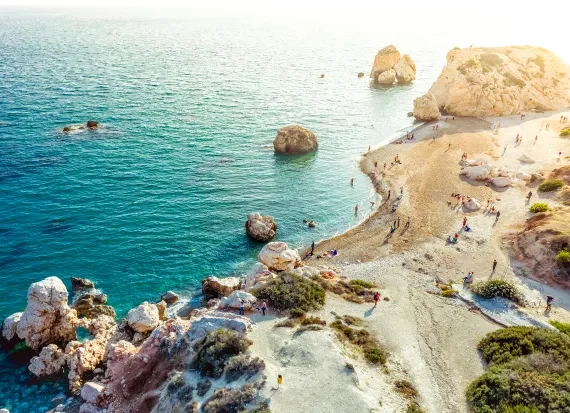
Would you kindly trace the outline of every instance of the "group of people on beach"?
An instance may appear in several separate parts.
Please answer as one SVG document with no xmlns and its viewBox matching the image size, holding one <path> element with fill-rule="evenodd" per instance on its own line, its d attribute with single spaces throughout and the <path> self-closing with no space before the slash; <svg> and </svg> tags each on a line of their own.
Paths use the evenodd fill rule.
<svg viewBox="0 0 570 413">
<path fill-rule="evenodd" d="M 561 116 L 560 119 L 560 123 L 567 123 L 565 122 L 569 119 L 565 116 Z"/>
</svg>

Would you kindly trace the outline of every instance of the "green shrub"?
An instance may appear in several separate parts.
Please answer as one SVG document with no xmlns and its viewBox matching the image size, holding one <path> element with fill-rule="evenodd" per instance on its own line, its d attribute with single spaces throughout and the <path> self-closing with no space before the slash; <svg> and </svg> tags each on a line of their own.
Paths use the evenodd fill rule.
<svg viewBox="0 0 570 413">
<path fill-rule="evenodd" d="M 375 285 L 374 283 L 358 279 L 356 279 L 350 281 L 350 284 L 356 286 L 361 286 L 359 287 L 370 289 L 375 287 Z"/>
<path fill-rule="evenodd" d="M 419 394 L 413 385 L 409 381 L 405 380 L 399 380 L 395 382 L 395 390 L 399 393 L 406 398 L 411 399 L 416 399 L 419 395 Z"/>
<path fill-rule="evenodd" d="M 512 74 L 510 73 L 505 73 L 504 76 L 504 82 L 506 86 L 518 86 L 519 88 L 523 88 L 526 84 L 523 80 L 518 78 Z"/>
<path fill-rule="evenodd" d="M 502 280 L 491 280 L 477 283 L 472 286 L 472 291 L 476 294 L 484 298 L 503 297 L 519 304 L 523 304 L 523 298 L 516 287 L 510 282 Z"/>
<path fill-rule="evenodd" d="M 560 179 L 548 179 L 543 182 L 539 185 L 538 190 L 544 192 L 550 192 L 558 189 L 564 186 L 564 182 Z"/>
<path fill-rule="evenodd" d="M 240 355 L 231 359 L 227 365 L 225 371 L 225 378 L 228 383 L 239 379 L 245 375 L 247 380 L 254 376 L 266 368 L 264 361 L 257 357 L 252 358 L 248 355 Z"/>
<path fill-rule="evenodd" d="M 343 322 L 348 325 L 351 326 L 363 326 L 364 322 L 363 320 L 357 317 L 352 316 L 348 315 L 344 315 L 342 318 Z"/>
<path fill-rule="evenodd" d="M 479 60 L 484 63 L 494 67 L 497 67 L 502 65 L 502 61 L 500 57 L 496 54 L 492 53 L 485 53 L 480 56 Z"/>
<path fill-rule="evenodd" d="M 196 353 L 192 362 L 192 366 L 200 371 L 203 375 L 215 378 L 220 378 L 229 359 L 245 352 L 252 342 L 242 334 L 232 330 L 222 329 L 217 330 L 209 332 L 205 337 L 197 342 L 194 346 Z"/>
<path fill-rule="evenodd" d="M 259 299 L 263 299 L 268 301 L 272 307 L 278 310 L 288 310 L 297 309 L 304 312 L 320 308 L 325 302 L 326 293 L 322 286 L 314 282 L 296 275 L 284 275 L 284 276 L 274 279 L 252 293 Z"/>
<path fill-rule="evenodd" d="M 535 408 L 531 408 L 523 405 L 518 405 L 514 406 L 506 405 L 502 404 L 504 405 L 500 405 L 497 411 L 499 413 L 539 413 L 538 409 Z"/>
<path fill-rule="evenodd" d="M 465 64 L 465 66 L 469 68 L 471 67 L 475 67 L 479 65 L 477 61 L 474 59 L 469 59 Z"/>
<path fill-rule="evenodd" d="M 458 292 L 459 291 L 451 289 L 441 290 L 441 295 L 446 298 L 454 297 Z"/>
<path fill-rule="evenodd" d="M 568 362 L 570 359 L 570 338 L 558 332 L 543 328 L 518 326 L 501 329 L 488 334 L 478 345 L 478 349 L 486 362 L 497 364 L 506 363 L 517 357 L 529 355 L 535 353 L 544 353 L 553 355 Z"/>
<path fill-rule="evenodd" d="M 551 320 L 550 323 L 553 326 L 559 331 L 569 336 L 570 336 L 570 323 L 565 323 Z"/>
<path fill-rule="evenodd" d="M 549 205 L 546 203 L 540 202 L 536 202 L 530 206 L 529 211 L 533 213 L 545 212 L 549 210 Z"/>
<path fill-rule="evenodd" d="M 226 387 L 216 390 L 213 394 L 205 403 L 202 409 L 204 413 L 223 413 L 238 412 L 246 410 L 247 405 L 255 399 L 256 395 L 256 388 L 250 384 L 247 384 L 240 388 L 228 388 Z"/>
<path fill-rule="evenodd" d="M 570 136 L 570 128 L 564 128 L 566 129 L 562 129 L 560 133 L 560 136 L 567 137 L 565 136 Z"/>
<path fill-rule="evenodd" d="M 281 327 L 288 328 L 292 328 L 296 327 L 299 322 L 300 319 L 296 318 L 289 318 L 287 319 L 277 323 L 275 326 L 275 328 L 283 328 Z"/>
<path fill-rule="evenodd" d="M 294 308 L 290 310 L 290 316 L 293 318 L 300 318 L 305 316 L 306 312 L 306 311 L 300 308 Z"/>
<path fill-rule="evenodd" d="M 338 319 L 331 324 L 331 327 L 335 329 L 339 332 L 341 337 L 347 340 L 352 344 L 359 347 L 362 351 L 365 359 L 374 364 L 380 364 L 384 365 L 386 363 L 388 355 L 386 351 L 382 348 L 374 336 L 368 331 L 364 329 L 356 329 L 344 324 L 342 319 Z"/>
<path fill-rule="evenodd" d="M 299 328 L 295 333 L 296 334 L 302 334 L 303 332 L 312 331 L 320 331 L 324 329 L 323 326 L 319 325 L 315 325 L 311 324 L 312 325 L 304 325 L 300 327 Z"/>
<path fill-rule="evenodd" d="M 556 260 L 560 263 L 570 263 L 570 251 L 563 249 L 558 252 L 556 256 Z"/>
<path fill-rule="evenodd" d="M 301 319 L 300 323 L 302 326 L 311 325 L 320 325 L 325 326 L 327 322 L 323 320 L 318 317 L 314 316 L 316 317 L 310 316 L 312 317 L 306 317 Z"/>
<path fill-rule="evenodd" d="M 425 413 L 425 410 L 422 409 L 417 402 L 413 401 L 409 403 L 406 408 L 406 413 Z"/>
</svg>

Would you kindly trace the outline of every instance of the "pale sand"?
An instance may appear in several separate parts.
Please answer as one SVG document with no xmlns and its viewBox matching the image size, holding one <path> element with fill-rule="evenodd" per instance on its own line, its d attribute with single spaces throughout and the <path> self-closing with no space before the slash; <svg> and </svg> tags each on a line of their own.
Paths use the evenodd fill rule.
<svg viewBox="0 0 570 413">
<path fill-rule="evenodd" d="M 468 181 L 459 177 L 461 154 L 467 152 L 469 159 L 487 158 L 491 164 L 525 172 L 549 171 L 561 165 L 570 151 L 570 141 L 558 137 L 560 113 L 548 115 L 528 114 L 524 122 L 518 117 L 482 120 L 470 119 L 442 120 L 434 142 L 430 123 L 414 133 L 423 140 L 400 145 L 391 144 L 365 154 L 361 166 L 366 174 L 377 160 L 380 171 L 385 161 L 389 163 L 383 189 L 392 189 L 391 199 L 382 205 L 369 220 L 339 236 L 319 243 L 316 254 L 336 248 L 341 255 L 334 259 L 307 260 L 306 265 L 328 265 L 349 277 L 373 281 L 379 286 L 382 296 L 387 295 L 391 301 L 381 301 L 377 310 L 370 311 L 370 305 L 353 304 L 329 295 L 327 305 L 319 314 L 328 321 L 332 320 L 331 312 L 361 316 L 391 354 L 387 372 L 365 364 L 357 354 L 350 355 L 331 330 L 294 335 L 291 330 L 272 328 L 276 321 L 253 316 L 258 323 L 252 335 L 254 342 L 253 351 L 265 359 L 270 387 L 274 384 L 277 374 L 284 374 L 284 384 L 279 390 L 266 392 L 272 412 L 401 412 L 406 402 L 393 389 L 393 382 L 404 377 L 413 382 L 420 394 L 420 403 L 429 413 L 466 412 L 465 390 L 468 384 L 484 371 L 476 347 L 485 334 L 500 327 L 457 300 L 444 298 L 433 294 L 436 279 L 457 281 L 473 270 L 477 281 L 493 277 L 514 280 L 538 306 L 527 310 L 535 316 L 543 318 L 544 295 L 548 293 L 556 298 L 551 318 L 569 321 L 570 295 L 515 275 L 518 264 L 510 255 L 507 235 L 518 228 L 529 215 L 525 198 L 530 189 L 535 194 L 532 200 L 551 198 L 551 195 L 538 194 L 536 188 L 518 184 L 508 189 L 498 190 Z M 502 215 L 495 226 L 495 215 L 482 210 L 469 213 L 456 206 L 450 195 L 457 192 L 480 200 L 484 207 L 488 198 L 493 199 Z M 460 230 L 463 216 L 467 216 L 473 232 L 461 233 L 457 245 L 446 245 L 447 236 Z M 390 212 L 394 195 L 399 195 L 400 186 L 404 187 L 404 195 L 396 214 Z M 396 216 L 401 218 L 400 226 L 392 237 L 386 237 Z M 524 154 L 536 160 L 534 164 L 523 164 L 517 160 Z M 540 131 L 541 124 L 546 118 L 551 124 L 551 131 Z M 523 133 L 523 144 L 514 147 L 516 133 Z M 345 367 L 347 359 L 355 365 L 356 373 L 350 373 Z M 493 134 L 490 128 L 500 121 L 501 133 Z M 398 153 L 403 165 L 389 166 Z M 499 266 L 493 275 L 491 268 L 493 259 L 497 259 Z M 404 224 L 411 215 L 411 226 L 406 229 Z M 558 151 L 564 152 L 561 160 Z"/>
</svg>

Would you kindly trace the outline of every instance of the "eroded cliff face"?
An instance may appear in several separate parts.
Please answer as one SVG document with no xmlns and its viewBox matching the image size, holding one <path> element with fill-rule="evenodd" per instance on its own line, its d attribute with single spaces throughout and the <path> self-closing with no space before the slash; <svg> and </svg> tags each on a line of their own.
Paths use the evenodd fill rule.
<svg viewBox="0 0 570 413">
<path fill-rule="evenodd" d="M 527 111 L 543 111 L 567 108 L 570 104 L 570 68 L 559 57 L 545 49 L 526 46 L 513 46 L 511 47 L 454 49 L 447 54 L 447 64 L 429 91 L 434 95 L 441 111 L 448 114 L 462 116 L 503 116 L 521 113 Z"/>
</svg>

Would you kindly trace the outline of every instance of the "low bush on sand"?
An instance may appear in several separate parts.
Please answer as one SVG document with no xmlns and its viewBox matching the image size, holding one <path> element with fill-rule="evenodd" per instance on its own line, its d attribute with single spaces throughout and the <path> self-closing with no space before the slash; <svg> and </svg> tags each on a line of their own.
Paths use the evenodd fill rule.
<svg viewBox="0 0 570 413">
<path fill-rule="evenodd" d="M 379 364 L 383 365 L 386 363 L 388 355 L 384 348 L 380 345 L 375 337 L 368 331 L 364 329 L 357 329 L 349 326 L 343 323 L 342 319 L 338 319 L 331 324 L 331 327 L 338 331 L 340 338 L 346 340 L 361 349 L 366 360 L 374 364 Z"/>
<path fill-rule="evenodd" d="M 559 251 L 556 256 L 556 261 L 560 262 L 561 263 L 570 263 L 570 251 L 566 250 L 567 249 L 563 249 Z"/>
<path fill-rule="evenodd" d="M 354 280 L 347 282 L 343 280 L 335 281 L 328 281 L 317 275 L 316 275 L 311 278 L 326 290 L 343 297 L 345 300 L 357 303 L 373 302 L 374 291 L 370 289 L 373 288 L 374 284 L 361 280 Z"/>
<path fill-rule="evenodd" d="M 407 406 L 405 412 L 406 413 L 426 413 L 424 409 L 421 408 L 417 402 L 413 401 L 411 401 Z"/>
<path fill-rule="evenodd" d="M 560 179 L 547 179 L 539 185 L 538 190 L 544 192 L 549 192 L 554 191 L 564 186 L 564 181 Z"/>
<path fill-rule="evenodd" d="M 302 334 L 303 332 L 312 331 L 320 331 L 324 329 L 324 327 L 320 325 L 306 325 L 299 327 L 299 329 L 294 333 L 297 334 Z"/>
<path fill-rule="evenodd" d="M 302 326 L 311 325 L 320 325 L 325 326 L 327 322 L 318 317 L 314 316 L 306 316 L 308 317 L 301 318 L 300 323 Z"/>
<path fill-rule="evenodd" d="M 192 367 L 197 369 L 204 375 L 209 377 L 220 378 L 230 358 L 244 353 L 252 343 L 245 335 L 232 330 L 222 329 L 209 332 L 205 337 L 194 344 L 195 355 L 192 363 Z"/>
<path fill-rule="evenodd" d="M 250 384 L 247 384 L 240 388 L 228 388 L 226 387 L 216 390 L 213 394 L 205 403 L 203 407 L 203 413 L 219 413 L 247 411 L 246 406 L 256 398 L 256 390 L 254 386 Z"/>
<path fill-rule="evenodd" d="M 567 335 L 570 336 L 570 323 L 567 323 L 555 321 L 550 321 L 550 324 L 555 327 L 558 331 Z"/>
<path fill-rule="evenodd" d="M 355 286 L 359 286 L 363 288 L 370 289 L 375 287 L 375 285 L 374 283 L 358 279 L 355 279 L 350 281 L 350 284 Z"/>
<path fill-rule="evenodd" d="M 509 327 L 488 334 L 478 345 L 484 359 L 489 363 L 486 372 L 467 387 L 467 399 L 471 404 L 473 413 L 564 413 L 570 411 L 570 337 L 556 331 L 534 327 Z"/>
<path fill-rule="evenodd" d="M 289 318 L 277 323 L 275 326 L 275 328 L 292 328 L 296 327 L 299 322 L 300 319 L 298 318 Z"/>
<path fill-rule="evenodd" d="M 561 130 L 560 135 L 560 136 L 565 137 L 570 136 L 570 128 L 565 128 Z"/>
<path fill-rule="evenodd" d="M 287 275 L 271 280 L 267 284 L 256 290 L 253 293 L 257 298 L 267 300 L 272 307 L 278 310 L 290 310 L 295 309 L 301 313 L 320 308 L 325 302 L 326 293 L 322 286 L 308 279 L 295 275 Z"/>
<path fill-rule="evenodd" d="M 533 213 L 545 212 L 549 210 L 550 209 L 548 204 L 546 203 L 540 202 L 536 202 L 529 207 L 529 211 Z"/>
<path fill-rule="evenodd" d="M 410 399 L 416 399 L 419 395 L 419 394 L 413 385 L 409 381 L 405 380 L 399 380 L 395 382 L 395 390 L 399 393 L 404 397 Z"/>
<path fill-rule="evenodd" d="M 245 375 L 246 379 L 247 380 L 254 376 L 265 369 L 265 365 L 264 361 L 257 357 L 252 358 L 250 355 L 241 355 L 231 359 L 227 365 L 225 371 L 225 377 L 227 382 L 233 382 Z"/>
<path fill-rule="evenodd" d="M 522 295 L 515 286 L 515 285 L 507 281 L 501 280 L 492 280 L 475 283 L 472 287 L 472 291 L 476 294 L 484 298 L 488 298 L 501 297 L 506 298 L 518 304 L 522 305 L 524 304 Z"/>
</svg>

